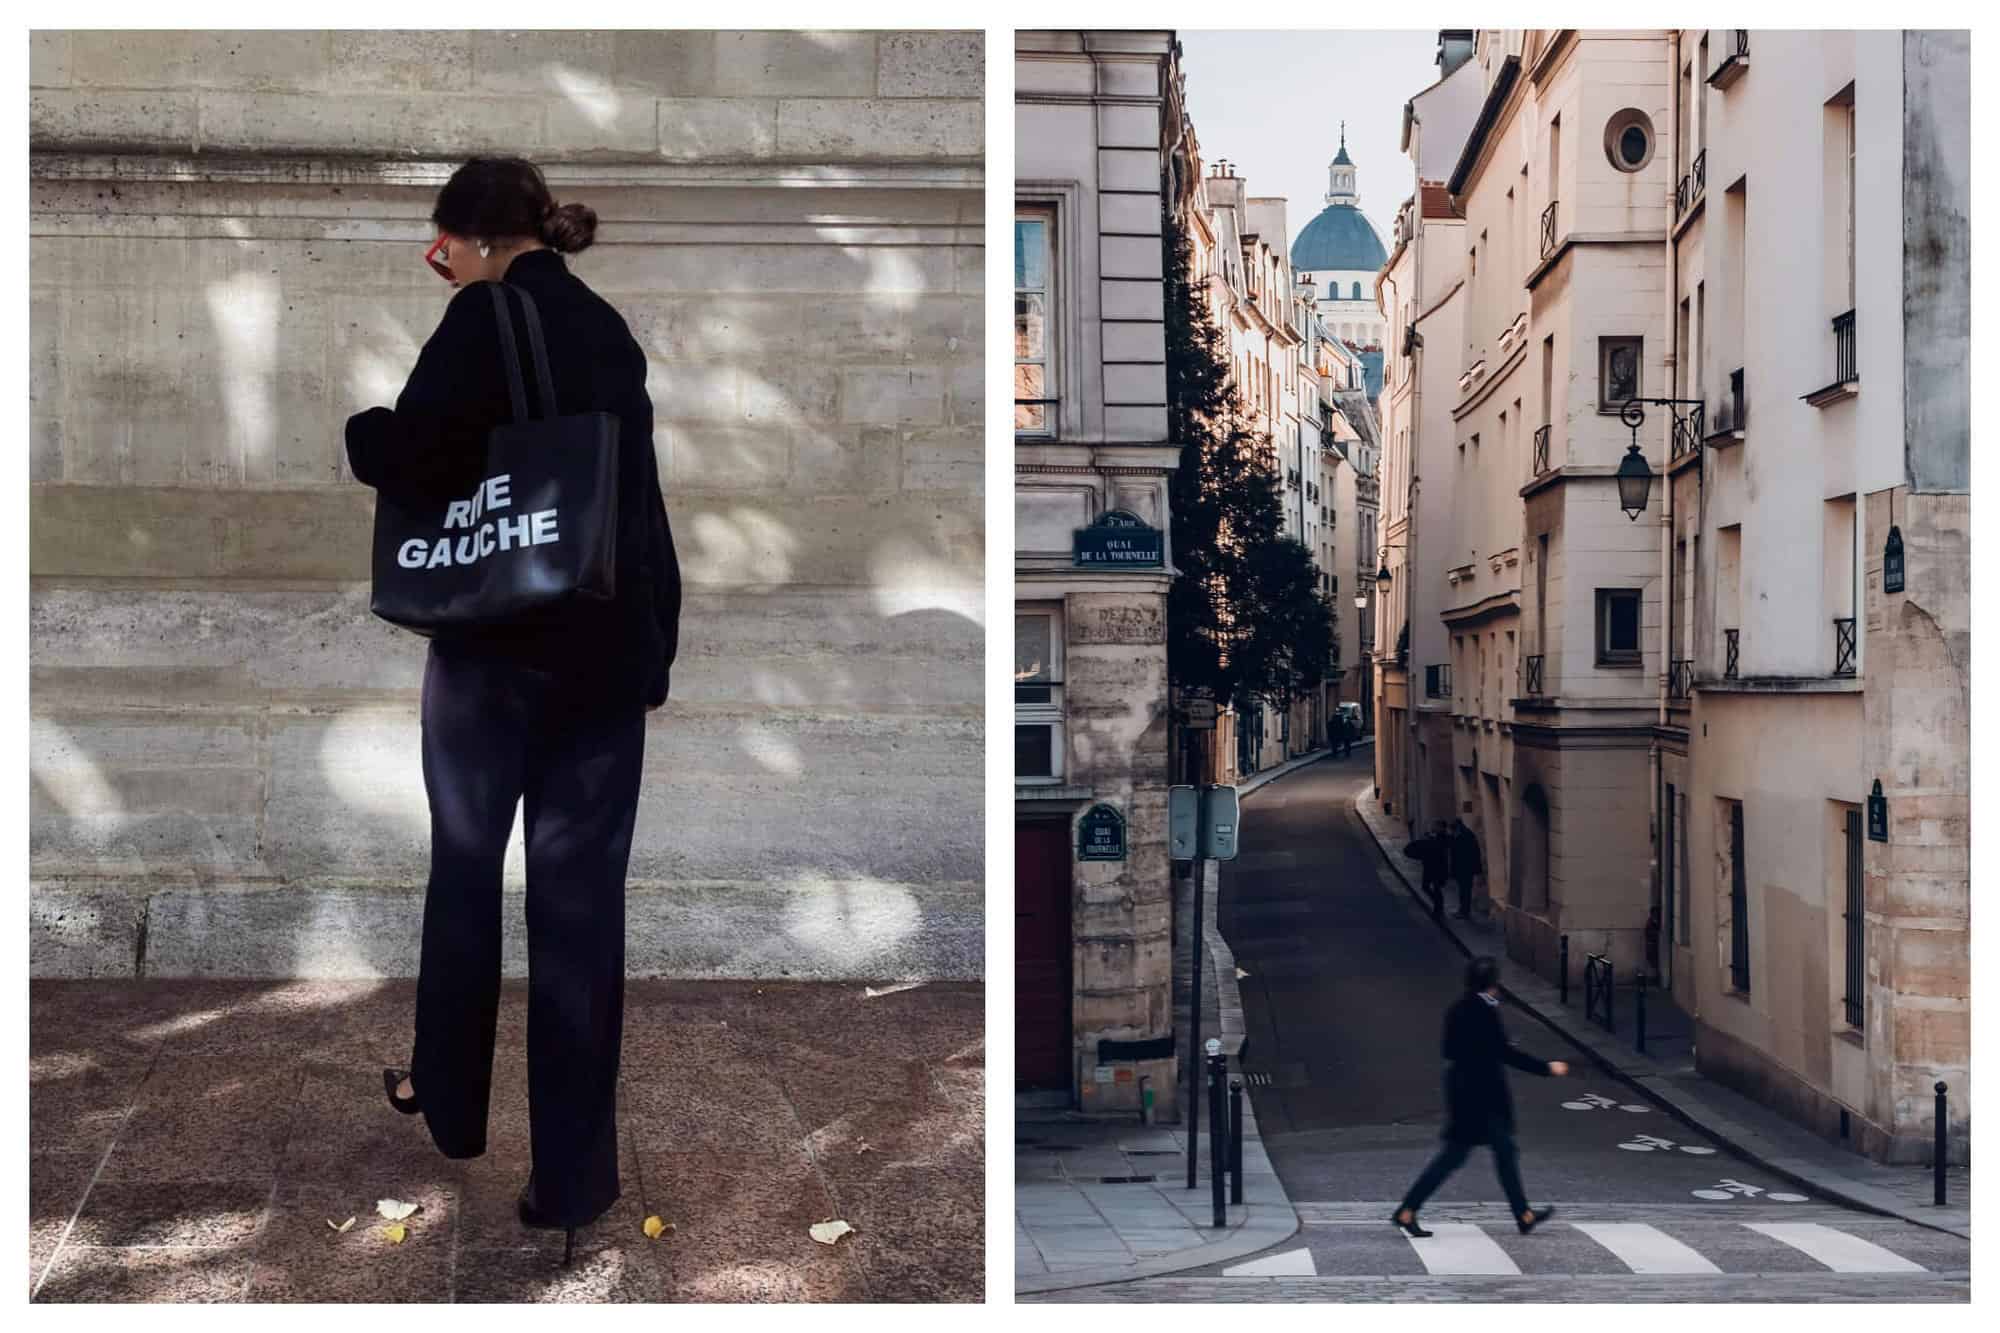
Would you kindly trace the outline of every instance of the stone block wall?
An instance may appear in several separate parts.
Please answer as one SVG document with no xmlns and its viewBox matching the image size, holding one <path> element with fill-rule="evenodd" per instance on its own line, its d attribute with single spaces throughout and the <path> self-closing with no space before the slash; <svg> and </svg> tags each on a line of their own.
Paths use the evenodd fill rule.
<svg viewBox="0 0 2000 1333">
<path fill-rule="evenodd" d="M 340 427 L 350 412 L 392 400 L 451 293 L 420 261 L 437 186 L 474 150 L 517 151 L 540 162 L 556 195 L 597 209 L 599 243 L 569 264 L 622 312 L 647 353 L 660 470 L 687 586 L 673 700 L 652 715 L 628 906 L 630 973 L 671 976 L 974 977 L 982 970 L 983 581 L 981 47 L 978 33 L 369 33 L 36 32 L 31 73 L 31 964 L 36 975 L 374 976 L 413 973 L 429 842 L 416 713 L 425 644 L 367 613 L 372 492 L 347 475 Z M 508 971 L 525 971 L 518 896 L 509 912 Z M 518 827 L 506 868 L 510 896 L 524 883 Z"/>
</svg>

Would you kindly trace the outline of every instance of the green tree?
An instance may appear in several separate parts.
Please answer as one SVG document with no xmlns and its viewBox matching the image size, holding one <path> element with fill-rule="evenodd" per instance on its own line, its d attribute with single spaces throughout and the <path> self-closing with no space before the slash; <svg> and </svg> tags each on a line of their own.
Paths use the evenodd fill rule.
<svg viewBox="0 0 2000 1333">
<path fill-rule="evenodd" d="M 1191 239 L 1169 220 L 1166 284 L 1166 364 L 1170 438 L 1180 445 L 1180 461 L 1170 489 L 1174 562 L 1180 574 L 1168 594 L 1168 666 L 1175 687 L 1226 702 L 1245 695 L 1262 696 L 1285 708 L 1298 693 L 1318 684 L 1330 670 L 1333 648 L 1333 610 L 1318 585 L 1308 548 L 1283 534 L 1278 476 L 1268 436 L 1249 427 L 1232 375 L 1225 338 L 1210 314 L 1204 285 L 1193 279 Z"/>
</svg>

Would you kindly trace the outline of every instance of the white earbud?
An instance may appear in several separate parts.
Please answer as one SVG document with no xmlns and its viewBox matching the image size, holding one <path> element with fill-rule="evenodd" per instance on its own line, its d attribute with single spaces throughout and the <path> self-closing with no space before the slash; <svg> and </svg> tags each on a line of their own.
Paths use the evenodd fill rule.
<svg viewBox="0 0 2000 1333">
<path fill-rule="evenodd" d="M 491 252 L 491 248 L 489 244 L 482 241 L 477 245 L 478 251 L 482 258 L 489 257 Z"/>
</svg>

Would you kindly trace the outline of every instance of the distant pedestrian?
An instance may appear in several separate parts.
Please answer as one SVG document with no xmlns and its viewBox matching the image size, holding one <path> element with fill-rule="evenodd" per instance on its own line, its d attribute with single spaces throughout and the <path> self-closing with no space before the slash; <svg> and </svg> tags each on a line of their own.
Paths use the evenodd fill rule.
<svg viewBox="0 0 2000 1333">
<path fill-rule="evenodd" d="M 1490 957 L 1475 958 L 1466 971 L 1466 993 L 1446 1011 L 1441 1052 L 1447 1063 L 1445 1074 L 1446 1121 L 1441 1136 L 1445 1143 L 1408 1191 L 1391 1221 L 1410 1237 L 1427 1237 L 1433 1234 L 1418 1224 L 1417 1212 L 1447 1177 L 1467 1160 L 1473 1147 L 1484 1143 L 1492 1149 L 1499 1178 L 1520 1232 L 1525 1235 L 1554 1213 L 1553 1206 L 1530 1207 L 1520 1178 L 1511 1103 L 1503 1065 L 1541 1076 L 1564 1076 L 1569 1068 L 1563 1061 L 1542 1062 L 1514 1048 L 1506 1037 L 1499 1012 L 1498 964 Z"/>
<path fill-rule="evenodd" d="M 1471 912 L 1471 891 L 1474 878 L 1482 872 L 1483 864 L 1477 837 L 1461 818 L 1457 820 L 1450 847 L 1450 869 L 1458 889 L 1458 909 L 1454 917 L 1467 920 Z"/>
<path fill-rule="evenodd" d="M 1327 743 L 1329 751 L 1337 755 L 1341 754 L 1342 742 L 1342 736 L 1344 729 L 1342 721 L 1337 711 L 1328 717 L 1326 724 Z"/>
<path fill-rule="evenodd" d="M 1443 908 L 1443 887 L 1448 875 L 1450 845 L 1444 822 L 1437 819 L 1426 836 L 1415 839 L 1404 848 L 1404 855 L 1419 861 L 1422 867 L 1422 882 L 1423 892 L 1429 900 L 1432 916 L 1441 916 Z"/>
</svg>

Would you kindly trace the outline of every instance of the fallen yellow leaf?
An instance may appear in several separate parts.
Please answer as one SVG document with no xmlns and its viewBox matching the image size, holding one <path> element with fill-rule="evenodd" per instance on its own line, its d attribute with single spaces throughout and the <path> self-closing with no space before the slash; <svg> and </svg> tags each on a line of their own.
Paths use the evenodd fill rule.
<svg viewBox="0 0 2000 1333">
<path fill-rule="evenodd" d="M 378 1203 L 378 1214 L 391 1221 L 399 1221 L 410 1216 L 418 1210 L 418 1204 L 391 1199 L 380 1199 Z"/>
<path fill-rule="evenodd" d="M 656 1214 L 646 1217 L 642 1227 L 643 1231 L 649 1238 L 657 1239 L 664 1234 L 673 1234 L 676 1230 L 676 1224 L 664 1222 Z"/>
<path fill-rule="evenodd" d="M 354 1226 L 356 1219 L 351 1217 L 343 1223 L 337 1224 L 328 1219 L 326 1224 L 337 1233 L 344 1233 Z"/>
<path fill-rule="evenodd" d="M 809 1228 L 809 1233 L 815 1241 L 828 1245 L 835 1245 L 843 1236 L 854 1233 L 857 1229 L 844 1220 L 831 1220 L 815 1224 Z"/>
<path fill-rule="evenodd" d="M 407 1228 L 404 1224 L 397 1222 L 378 1228 L 379 1233 L 392 1243 L 401 1244 L 406 1238 L 408 1233 Z"/>
</svg>

